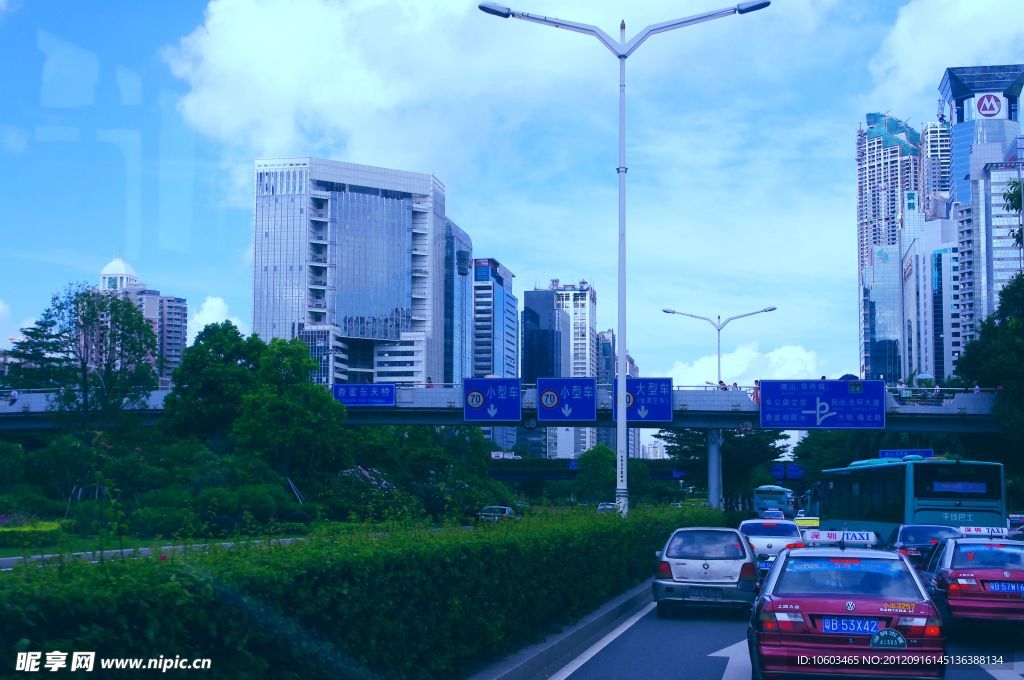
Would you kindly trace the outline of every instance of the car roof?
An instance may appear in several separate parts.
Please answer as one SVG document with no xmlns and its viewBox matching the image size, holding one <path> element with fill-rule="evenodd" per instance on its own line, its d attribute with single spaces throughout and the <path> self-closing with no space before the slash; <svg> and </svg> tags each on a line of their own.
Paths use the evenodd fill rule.
<svg viewBox="0 0 1024 680">
<path fill-rule="evenodd" d="M 883 550 L 860 548 L 842 548 L 827 546 L 829 547 L 800 548 L 792 549 L 790 552 L 791 556 L 802 557 L 837 557 L 858 558 L 865 559 L 869 558 L 895 560 L 900 559 L 896 552 Z"/>
<path fill-rule="evenodd" d="M 794 521 L 785 519 L 781 520 L 759 518 L 761 519 L 753 519 L 743 520 L 740 525 L 741 526 L 749 524 L 759 524 L 763 525 L 765 524 L 789 526 L 799 526 Z"/>
<path fill-rule="evenodd" d="M 907 528 L 928 527 L 943 528 L 947 528 L 951 529 L 956 530 L 956 528 L 949 525 L 944 524 L 924 523 L 919 524 L 901 524 L 899 527 L 900 530 Z"/>
<path fill-rule="evenodd" d="M 712 526 L 703 526 L 701 527 L 681 527 L 674 530 L 673 533 L 676 533 L 686 531 L 721 531 L 738 533 L 738 530 L 730 527 Z"/>
<path fill-rule="evenodd" d="M 1001 536 L 992 536 L 990 537 L 981 537 L 959 538 L 947 539 L 954 541 L 958 544 L 976 545 L 981 544 L 990 544 L 995 543 L 1002 545 L 1024 546 L 1024 540 L 1005 538 Z"/>
</svg>

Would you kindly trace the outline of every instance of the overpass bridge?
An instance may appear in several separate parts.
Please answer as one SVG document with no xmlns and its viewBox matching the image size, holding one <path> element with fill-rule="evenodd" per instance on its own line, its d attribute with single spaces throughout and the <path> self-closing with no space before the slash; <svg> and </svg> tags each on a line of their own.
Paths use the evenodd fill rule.
<svg viewBox="0 0 1024 680">
<path fill-rule="evenodd" d="M 968 392 L 957 390 L 909 394 L 893 390 L 886 393 L 886 430 L 906 432 L 999 432 L 999 427 L 991 413 L 996 397 L 994 391 Z M 630 422 L 631 427 L 661 429 L 674 428 L 750 430 L 760 428 L 759 407 L 747 390 L 724 391 L 702 387 L 674 387 L 672 394 L 672 422 Z M 485 422 L 466 423 L 463 416 L 463 386 L 403 387 L 396 390 L 396 406 L 349 407 L 347 422 L 353 425 L 489 425 Z M 42 430 L 55 428 L 50 391 L 23 391 L 12 405 L 7 394 L 0 394 L 0 430 Z M 598 385 L 597 390 L 597 421 L 563 421 L 547 423 L 537 421 L 537 390 L 532 385 L 522 388 L 521 420 L 497 422 L 493 425 L 532 428 L 548 426 L 613 427 L 611 385 Z M 151 425 L 162 415 L 164 399 L 169 391 L 155 391 L 149 395 L 146 405 L 137 411 L 145 423 Z"/>
</svg>

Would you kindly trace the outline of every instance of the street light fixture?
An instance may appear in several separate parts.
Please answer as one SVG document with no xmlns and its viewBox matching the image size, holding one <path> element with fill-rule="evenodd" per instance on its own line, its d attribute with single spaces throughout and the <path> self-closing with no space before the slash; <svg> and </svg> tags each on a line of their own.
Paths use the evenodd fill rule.
<svg viewBox="0 0 1024 680">
<path fill-rule="evenodd" d="M 722 469 L 720 447 L 723 442 L 723 436 L 719 428 L 708 430 L 708 490 L 709 502 L 712 508 L 720 509 L 721 505 L 722 481 L 721 473 Z M 717 385 L 721 385 L 721 330 L 733 320 L 757 314 L 775 311 L 778 307 L 770 306 L 759 310 L 729 317 L 722 323 L 720 315 L 716 317 L 717 321 L 703 316 L 678 311 L 668 308 L 663 308 L 663 313 L 685 316 L 706 321 L 716 329 L 717 341 Z"/>
<path fill-rule="evenodd" d="M 628 41 L 625 36 L 625 21 L 620 22 L 620 38 L 617 42 L 596 26 L 516 11 L 495 3 L 480 3 L 478 8 L 487 14 L 503 18 L 514 18 L 590 35 L 599 40 L 619 61 L 619 123 L 618 146 L 618 220 L 619 224 L 618 249 L 618 347 L 616 389 L 616 443 L 617 455 L 616 500 L 620 513 L 625 516 L 628 511 L 626 420 L 626 349 L 627 345 L 626 324 L 626 287 L 625 184 L 627 168 L 625 161 L 625 61 L 651 35 L 735 14 L 745 14 L 770 6 L 770 0 L 760 0 L 648 26 Z"/>
</svg>

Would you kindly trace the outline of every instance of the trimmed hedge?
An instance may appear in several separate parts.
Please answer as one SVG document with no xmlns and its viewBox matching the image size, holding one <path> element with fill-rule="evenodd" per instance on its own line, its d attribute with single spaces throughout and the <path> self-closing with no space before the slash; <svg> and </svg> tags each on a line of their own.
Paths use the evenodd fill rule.
<svg viewBox="0 0 1024 680">
<path fill-rule="evenodd" d="M 0 527 L 0 547 L 10 547 L 14 548 L 42 546 L 55 544 L 59 542 L 62 534 L 62 527 L 59 522 L 43 521 L 16 527 Z"/>
<path fill-rule="evenodd" d="M 577 513 L 547 514 L 469 531 L 463 530 L 317 533 L 307 542 L 170 556 L 167 560 L 129 560 L 93 565 L 70 563 L 44 568 L 20 568 L 0 578 L 0 656 L 12 671 L 16 651 L 95 650 L 98 656 L 211 657 L 214 676 L 449 678 L 463 674 L 541 637 L 557 626 L 567 624 L 653 572 L 654 553 L 676 526 L 722 524 L 723 514 L 705 510 L 632 511 L 626 520 L 614 514 Z"/>
</svg>

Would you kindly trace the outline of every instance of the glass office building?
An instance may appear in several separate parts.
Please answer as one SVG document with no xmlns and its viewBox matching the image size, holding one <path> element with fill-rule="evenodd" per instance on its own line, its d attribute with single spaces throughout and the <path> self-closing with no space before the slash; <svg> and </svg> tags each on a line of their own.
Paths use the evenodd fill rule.
<svg viewBox="0 0 1024 680">
<path fill-rule="evenodd" d="M 448 384 L 461 384 L 463 379 L 472 375 L 473 313 L 472 241 L 468 235 L 450 220 L 446 220 L 445 241 L 444 342 L 444 366 L 443 383 Z"/>
<path fill-rule="evenodd" d="M 521 377 L 523 384 L 535 385 L 539 377 L 571 377 L 572 365 L 570 316 L 559 306 L 556 291 L 550 290 L 525 290 L 521 329 Z M 574 455 L 575 443 L 571 428 L 537 428 L 531 429 L 521 428 L 518 434 L 518 441 L 528 455 L 542 457 L 570 457 Z"/>
<path fill-rule="evenodd" d="M 509 269 L 493 258 L 481 259 L 473 261 L 473 314 L 472 373 L 474 377 L 502 377 L 513 378 L 519 376 L 519 333 L 518 300 L 513 293 L 513 274 Z M 510 449 L 516 444 L 516 430 L 511 427 L 484 428 L 485 433 L 495 444 L 504 449 Z"/>
<path fill-rule="evenodd" d="M 444 185 L 431 175 L 305 157 L 256 160 L 254 172 L 255 201 L 254 220 L 253 331 L 264 340 L 299 337 L 308 343 L 318 365 L 312 379 L 322 384 L 375 382 L 424 383 L 428 377 L 437 382 L 445 370 L 445 238 L 447 226 Z"/>
</svg>

